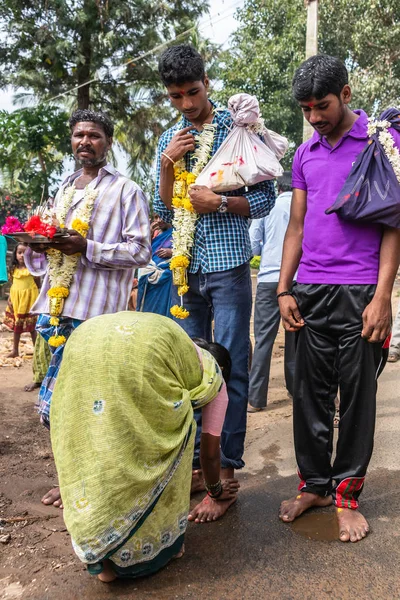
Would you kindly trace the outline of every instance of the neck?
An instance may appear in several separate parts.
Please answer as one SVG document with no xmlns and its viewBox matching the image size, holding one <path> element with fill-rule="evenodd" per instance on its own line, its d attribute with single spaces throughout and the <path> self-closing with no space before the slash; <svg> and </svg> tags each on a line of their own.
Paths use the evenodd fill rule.
<svg viewBox="0 0 400 600">
<path fill-rule="evenodd" d="M 212 112 L 213 108 L 213 107 L 210 101 L 208 100 L 206 105 L 202 112 L 200 113 L 199 117 L 190 121 L 196 128 L 197 129 L 201 128 L 205 123 L 209 123 L 212 122 L 213 116 Z"/>
<path fill-rule="evenodd" d="M 85 178 L 86 179 L 91 179 L 91 180 L 95 179 L 98 175 L 99 170 L 107 164 L 107 160 L 103 160 L 100 164 L 92 166 L 85 165 L 83 166 L 83 170 L 81 176 Z"/>
<path fill-rule="evenodd" d="M 329 143 L 338 141 L 341 137 L 351 129 L 354 123 L 359 117 L 359 115 L 355 114 L 351 109 L 346 106 L 345 108 L 345 112 L 344 116 L 342 120 L 338 125 L 330 134 L 325 137 Z"/>
</svg>

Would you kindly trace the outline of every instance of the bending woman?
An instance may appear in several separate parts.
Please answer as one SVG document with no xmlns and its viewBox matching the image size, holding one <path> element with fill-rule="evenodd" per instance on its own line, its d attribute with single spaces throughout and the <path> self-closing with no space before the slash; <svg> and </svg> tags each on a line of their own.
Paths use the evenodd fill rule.
<svg viewBox="0 0 400 600">
<path fill-rule="evenodd" d="M 183 329 L 170 319 L 151 313 L 122 312 L 97 317 L 87 321 L 74 331 L 65 348 L 64 357 L 53 395 L 51 410 L 51 438 L 64 508 L 64 520 L 71 537 L 74 550 L 81 561 L 87 564 L 89 572 L 108 582 L 118 577 L 135 577 L 154 573 L 173 558 L 182 555 L 189 508 L 195 426 L 192 407 L 203 408 L 202 467 L 211 507 L 201 511 L 202 521 L 219 518 L 218 504 L 234 502 L 239 485 L 236 480 L 219 481 L 220 459 L 219 441 L 228 399 L 220 368 L 209 352 L 194 345 Z"/>
</svg>

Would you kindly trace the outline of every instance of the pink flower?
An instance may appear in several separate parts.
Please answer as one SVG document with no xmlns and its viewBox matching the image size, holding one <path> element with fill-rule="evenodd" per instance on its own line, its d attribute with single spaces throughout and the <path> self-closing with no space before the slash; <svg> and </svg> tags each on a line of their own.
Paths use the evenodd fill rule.
<svg viewBox="0 0 400 600">
<path fill-rule="evenodd" d="M 12 216 L 8 216 L 10 217 L 7 217 L 5 223 L 2 227 L 0 232 L 4 235 L 11 234 L 18 232 L 22 232 L 23 231 L 23 227 L 18 218 Z"/>
</svg>

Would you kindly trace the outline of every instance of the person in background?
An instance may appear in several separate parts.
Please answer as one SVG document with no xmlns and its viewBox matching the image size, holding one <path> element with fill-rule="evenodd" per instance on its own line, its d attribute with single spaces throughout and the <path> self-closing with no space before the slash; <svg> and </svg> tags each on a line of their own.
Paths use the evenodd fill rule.
<svg viewBox="0 0 400 600">
<path fill-rule="evenodd" d="M 268 216 L 261 219 L 253 220 L 250 227 L 250 237 L 253 255 L 261 255 L 261 260 L 258 278 L 254 312 L 254 327 L 255 345 L 251 366 L 249 386 L 249 402 L 247 411 L 251 413 L 263 410 L 267 404 L 271 360 L 274 342 L 278 332 L 280 321 L 280 314 L 279 305 L 276 295 L 279 278 L 284 238 L 289 220 L 292 194 L 290 173 L 286 173 L 278 181 L 279 194 L 274 207 Z M 289 395 L 293 396 L 293 386 L 295 355 L 295 333 L 285 331 L 284 367 L 286 387 Z"/>
<path fill-rule="evenodd" d="M 141 312 L 151 312 L 170 317 L 172 277 L 172 273 L 169 266 L 172 255 L 172 226 L 163 220 L 155 213 L 151 226 L 152 238 L 152 259 L 148 265 L 144 268 L 140 269 L 139 274 L 137 305 L 137 310 Z"/>
<path fill-rule="evenodd" d="M 392 335 L 390 343 L 389 351 L 388 356 L 388 362 L 397 362 L 400 358 L 400 302 L 399 304 L 395 320 L 393 324 L 392 331 Z"/>
<path fill-rule="evenodd" d="M 26 267 L 25 262 L 24 255 L 27 248 L 26 244 L 18 243 L 14 248 L 10 270 L 10 275 L 12 282 L 8 304 L 5 311 L 5 315 L 3 323 L 8 328 L 13 331 L 13 349 L 8 358 L 13 358 L 19 356 L 19 348 L 20 338 L 22 333 L 29 332 L 31 336 L 33 344 L 35 344 L 36 336 L 35 326 L 38 317 L 30 312 L 39 294 L 37 282 Z"/>
</svg>

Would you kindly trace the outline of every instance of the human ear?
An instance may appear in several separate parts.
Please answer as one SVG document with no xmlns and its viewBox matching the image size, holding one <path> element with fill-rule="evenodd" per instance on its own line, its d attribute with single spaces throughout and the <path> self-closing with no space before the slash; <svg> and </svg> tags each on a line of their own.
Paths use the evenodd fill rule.
<svg viewBox="0 0 400 600">
<path fill-rule="evenodd" d="M 343 88 L 341 94 L 342 100 L 344 104 L 349 104 L 351 100 L 352 96 L 351 90 L 350 86 L 346 84 Z"/>
</svg>

